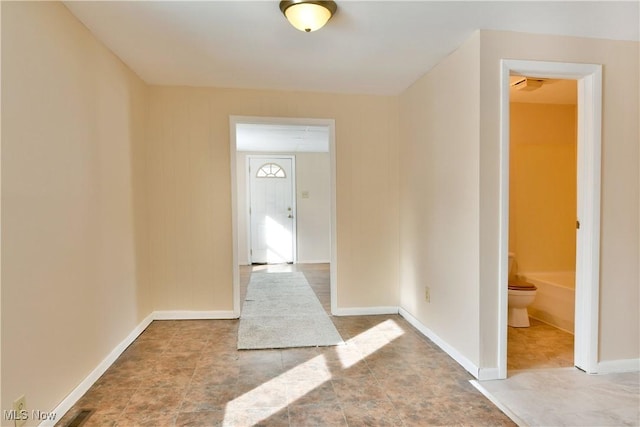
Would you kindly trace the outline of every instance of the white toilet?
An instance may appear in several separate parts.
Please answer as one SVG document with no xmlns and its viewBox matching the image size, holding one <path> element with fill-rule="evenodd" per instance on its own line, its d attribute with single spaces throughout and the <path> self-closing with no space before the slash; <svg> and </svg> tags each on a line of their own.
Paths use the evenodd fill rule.
<svg viewBox="0 0 640 427">
<path fill-rule="evenodd" d="M 517 275 L 517 267 L 514 253 L 509 253 L 509 266 L 508 289 L 508 325 L 514 327 L 529 327 L 530 325 L 527 307 L 534 301 L 537 289 L 534 285 L 519 279 Z"/>
</svg>

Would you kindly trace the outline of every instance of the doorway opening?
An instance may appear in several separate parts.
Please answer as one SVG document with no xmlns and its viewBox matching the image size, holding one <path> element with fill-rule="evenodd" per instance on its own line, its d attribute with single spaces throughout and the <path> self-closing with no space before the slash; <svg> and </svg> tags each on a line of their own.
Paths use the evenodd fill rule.
<svg viewBox="0 0 640 427">
<path fill-rule="evenodd" d="M 577 136 L 577 81 L 569 79 L 532 78 L 528 76 L 510 75 L 510 106 L 509 241 L 507 369 L 512 370 L 569 367 L 574 367 L 576 226 L 577 208 L 576 196 L 577 166 L 576 156 Z"/>
<path fill-rule="evenodd" d="M 507 331 L 509 252 L 510 129 L 510 79 L 512 75 L 525 76 L 537 79 L 560 79 L 575 80 L 577 84 L 577 221 L 575 260 L 576 266 L 575 285 L 575 310 L 574 365 L 585 372 L 597 374 L 598 338 L 599 289 L 600 193 L 602 84 L 602 65 L 512 60 L 501 60 L 500 157 L 499 278 L 498 307 L 498 378 L 507 378 Z"/>
<path fill-rule="evenodd" d="M 233 289 L 234 315 L 241 316 L 241 283 L 247 271 L 293 271 L 312 268 L 316 264 L 329 275 L 330 311 L 336 312 L 336 270 L 335 219 L 335 139 L 334 120 L 266 117 L 230 116 L 230 133 L 233 259 Z"/>
</svg>

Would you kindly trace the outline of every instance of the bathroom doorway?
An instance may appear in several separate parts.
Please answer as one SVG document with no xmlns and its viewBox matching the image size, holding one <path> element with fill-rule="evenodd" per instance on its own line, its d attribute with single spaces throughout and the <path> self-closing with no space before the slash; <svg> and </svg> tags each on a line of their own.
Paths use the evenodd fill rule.
<svg viewBox="0 0 640 427">
<path fill-rule="evenodd" d="M 577 80 L 568 79 L 534 78 L 528 76 L 510 75 L 509 218 L 509 252 L 510 260 L 508 305 L 510 309 L 507 338 L 507 370 L 570 367 L 574 366 L 575 274 L 576 249 L 577 182 Z M 519 321 L 514 321 L 515 313 L 511 313 L 512 307 L 519 302 L 514 299 L 520 299 L 520 305 L 527 305 L 521 310 Z"/>
<path fill-rule="evenodd" d="M 498 378 L 507 378 L 508 259 L 510 219 L 509 215 L 510 151 L 510 92 L 511 76 L 526 76 L 535 79 L 559 79 L 576 81 L 578 94 L 577 111 L 577 146 L 576 150 L 577 168 L 577 216 L 575 224 L 580 226 L 576 233 L 575 248 L 576 280 L 575 301 L 574 365 L 587 373 L 597 373 L 598 338 L 599 286 L 600 192 L 602 79 L 602 69 L 601 65 L 517 60 L 501 60 L 500 186 L 499 241 L 499 263 L 498 268 L 500 280 L 498 298 L 499 307 L 498 318 Z"/>
</svg>

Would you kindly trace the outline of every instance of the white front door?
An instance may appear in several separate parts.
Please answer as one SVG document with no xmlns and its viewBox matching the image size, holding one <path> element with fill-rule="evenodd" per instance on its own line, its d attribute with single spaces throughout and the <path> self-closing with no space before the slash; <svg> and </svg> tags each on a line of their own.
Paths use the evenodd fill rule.
<svg viewBox="0 0 640 427">
<path fill-rule="evenodd" d="M 250 257 L 252 263 L 294 263 L 295 234 L 293 157 L 257 157 L 249 156 L 250 209 Z"/>
</svg>

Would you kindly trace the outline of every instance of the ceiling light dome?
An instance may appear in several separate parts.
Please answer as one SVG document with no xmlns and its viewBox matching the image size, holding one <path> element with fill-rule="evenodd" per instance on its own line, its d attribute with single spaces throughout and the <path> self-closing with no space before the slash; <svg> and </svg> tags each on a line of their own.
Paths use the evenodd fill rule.
<svg viewBox="0 0 640 427">
<path fill-rule="evenodd" d="M 281 10 L 288 20 L 293 26 L 301 31 L 309 32 L 321 29 L 337 10 L 337 4 L 333 1 L 290 0 L 286 1 L 282 0 L 279 5 Z"/>
</svg>

